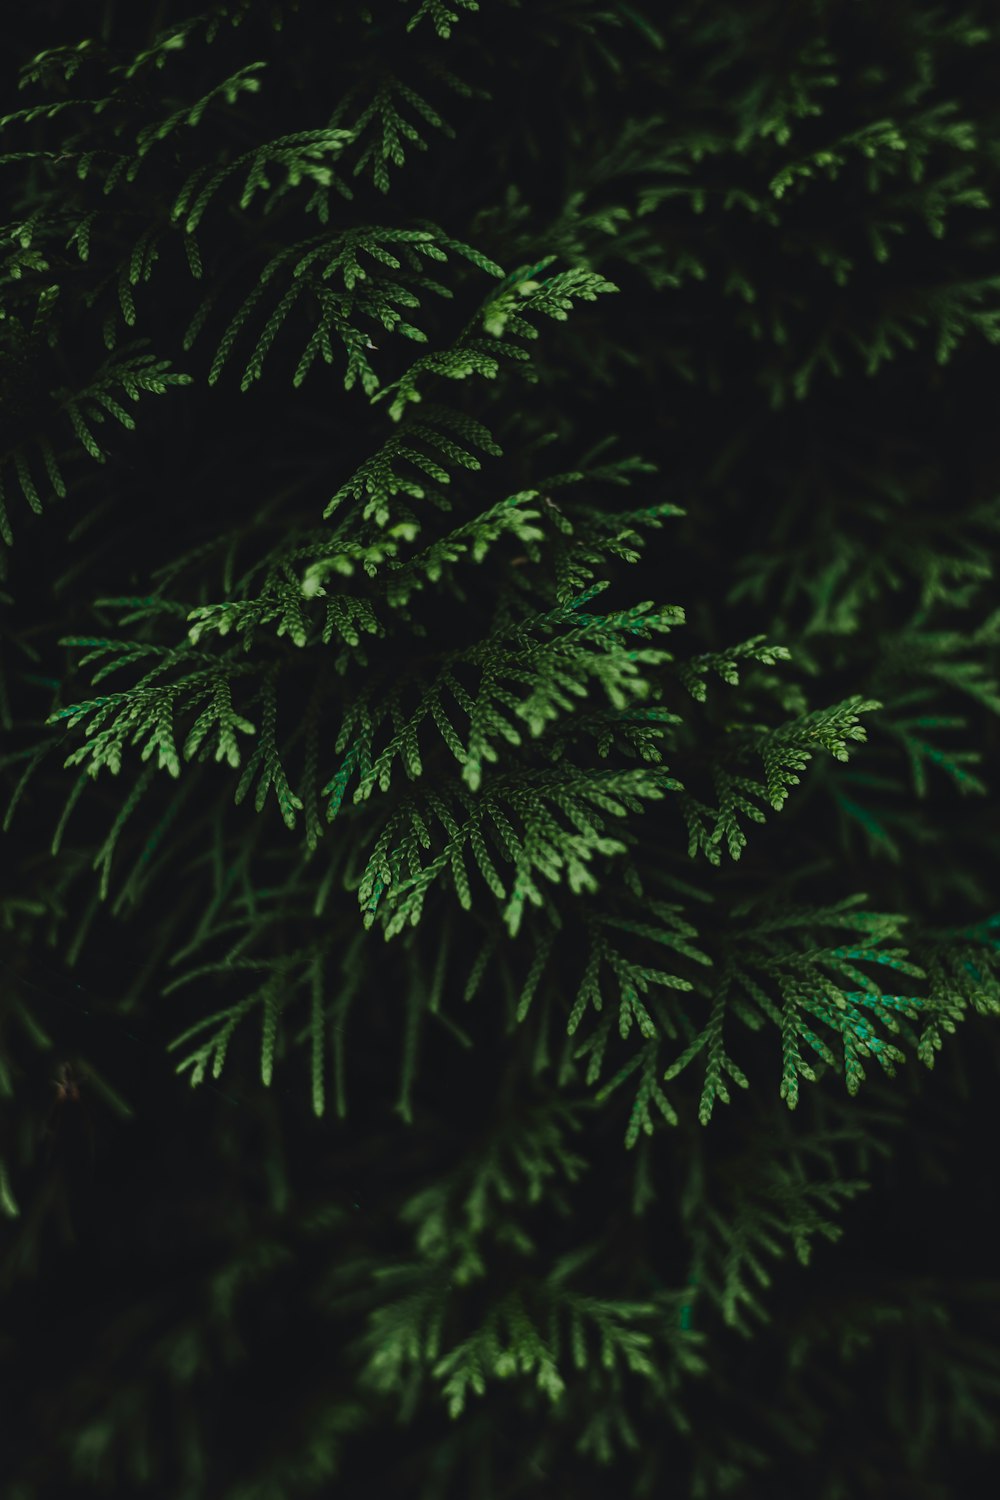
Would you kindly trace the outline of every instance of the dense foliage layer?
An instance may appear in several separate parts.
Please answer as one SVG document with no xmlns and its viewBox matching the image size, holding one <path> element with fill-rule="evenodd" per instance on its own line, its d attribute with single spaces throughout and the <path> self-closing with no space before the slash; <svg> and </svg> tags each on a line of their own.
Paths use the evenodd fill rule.
<svg viewBox="0 0 1000 1500">
<path fill-rule="evenodd" d="M 945 1500 L 995 1454 L 1000 1413 L 999 1282 L 980 1233 L 998 1192 L 975 1154 L 990 1139 L 1000 1006 L 998 474 L 992 405 L 1000 336 L 998 25 L 992 14 L 921 5 L 455 0 L 130 5 L 50 2 L 4 22 L 0 242 L 0 708 L 6 833 L 0 891 L 0 1469 L 10 1500 L 148 1493 L 218 1500 L 392 1494 L 423 1500 L 644 1496 Z"/>
</svg>

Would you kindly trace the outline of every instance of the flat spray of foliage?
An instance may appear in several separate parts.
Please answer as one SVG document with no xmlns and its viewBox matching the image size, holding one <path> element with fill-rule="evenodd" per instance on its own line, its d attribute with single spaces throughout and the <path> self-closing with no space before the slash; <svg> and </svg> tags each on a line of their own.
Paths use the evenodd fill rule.
<svg viewBox="0 0 1000 1500">
<path fill-rule="evenodd" d="M 0 1469 L 10 1500 L 117 1494 L 243 1500 L 383 1494 L 426 1500 L 633 1496 L 940 1500 L 1000 1431 L 999 1285 L 985 1263 L 911 1258 L 978 1126 L 969 1062 L 1000 1061 L 1000 832 L 993 784 L 1000 747 L 1000 492 L 994 415 L 1000 333 L 1000 27 L 988 8 L 747 0 L 662 6 L 590 0 L 233 0 L 204 9 L 51 0 L 8 36 L 0 137 L 0 713 L 6 838 L 0 886 L 0 1288 Z M 875 1269 L 850 1258 L 866 1190 L 900 1235 Z"/>
</svg>

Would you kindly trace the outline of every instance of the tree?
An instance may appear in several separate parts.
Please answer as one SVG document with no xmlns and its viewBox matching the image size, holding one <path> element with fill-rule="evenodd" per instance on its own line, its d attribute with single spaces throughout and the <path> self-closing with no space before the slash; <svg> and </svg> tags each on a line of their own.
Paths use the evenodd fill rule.
<svg viewBox="0 0 1000 1500">
<path fill-rule="evenodd" d="M 563 0 L 532 6 L 433 1 L 127 6 L 39 9 L 9 35 L 3 138 L 0 502 L 6 808 L 0 1044 L 0 1275 L 11 1314 L 0 1344 L 7 1423 L 1 1464 L 13 1498 L 146 1492 L 239 1500 L 381 1492 L 438 1500 L 569 1494 L 945 1497 L 997 1451 L 999 1281 L 967 1247 L 997 1196 L 976 1168 L 999 1051 L 1000 918 L 991 881 L 1000 838 L 989 773 L 1000 745 L 995 562 L 1000 516 L 989 402 L 1000 327 L 995 76 L 1000 31 L 984 9 L 692 3 L 676 8 Z"/>
</svg>

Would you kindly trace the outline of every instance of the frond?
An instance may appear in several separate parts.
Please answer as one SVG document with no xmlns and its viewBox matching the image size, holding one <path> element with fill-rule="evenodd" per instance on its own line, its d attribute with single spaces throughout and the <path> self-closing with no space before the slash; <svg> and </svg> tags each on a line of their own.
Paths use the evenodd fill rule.
<svg viewBox="0 0 1000 1500">
<path fill-rule="evenodd" d="M 632 701 L 648 696 L 651 687 L 639 674 L 639 662 L 654 666 L 670 657 L 660 650 L 635 651 L 628 637 L 672 629 L 682 612 L 668 608 L 655 610 L 650 601 L 607 616 L 586 615 L 579 608 L 604 585 L 599 586 L 517 629 L 493 634 L 484 642 L 449 653 L 438 675 L 431 684 L 413 683 L 421 698 L 414 712 L 405 713 L 403 684 L 395 684 L 381 697 L 379 680 L 361 689 L 346 713 L 336 740 L 336 749 L 348 757 L 323 794 L 335 788 L 339 807 L 351 766 L 360 774 L 353 801 L 367 800 L 377 781 L 383 793 L 390 787 L 393 761 L 403 757 L 411 780 L 421 776 L 422 764 L 417 737 L 420 726 L 431 720 L 463 769 L 463 779 L 473 792 L 481 785 L 483 762 L 497 763 L 496 739 L 518 747 L 524 739 L 517 719 L 536 740 L 595 685 L 601 688 L 615 711 L 628 711 Z M 392 715 L 397 732 L 377 755 L 374 741 L 383 721 Z M 461 677 L 461 668 L 474 668 L 479 678 L 475 687 L 466 688 Z M 456 709 L 469 720 L 469 729 L 460 735 L 452 719 Z"/>
<path fill-rule="evenodd" d="M 727 685 L 739 685 L 739 664 L 749 661 L 772 666 L 776 661 L 791 660 L 791 653 L 786 647 L 766 644 L 764 635 L 757 635 L 748 640 L 718 652 L 704 653 L 678 662 L 676 670 L 678 676 L 694 699 L 703 703 L 707 696 L 707 687 L 704 679 L 711 670 Z"/>
<path fill-rule="evenodd" d="M 103 765 L 117 775 L 125 748 L 144 741 L 142 760 L 157 754 L 157 767 L 176 777 L 180 772 L 180 759 L 176 747 L 176 716 L 179 710 L 187 710 L 208 699 L 184 742 L 184 759 L 194 758 L 213 728 L 217 736 L 216 759 L 239 765 L 235 732 L 253 733 L 253 725 L 231 709 L 230 679 L 255 668 L 230 667 L 228 672 L 192 648 L 70 637 L 61 644 L 88 647 L 84 662 L 107 656 L 95 679 L 152 656 L 153 664 L 130 689 L 85 700 L 55 710 L 45 722 L 71 729 L 83 723 L 85 739 L 67 758 L 65 766 L 83 764 L 91 777 L 96 777 Z M 153 680 L 179 666 L 184 674 L 169 683 Z"/>
<path fill-rule="evenodd" d="M 257 812 L 262 812 L 269 790 L 273 787 L 283 820 L 290 831 L 296 828 L 296 812 L 303 809 L 303 801 L 290 787 L 277 741 L 277 690 L 278 666 L 267 669 L 258 697 L 262 702 L 262 718 L 260 732 L 255 747 L 249 756 L 235 795 L 236 804 L 241 803 L 256 778 L 257 784 L 254 802 Z"/>
<path fill-rule="evenodd" d="M 677 1126 L 680 1117 L 660 1085 L 660 1050 L 656 1041 L 652 1040 L 634 1054 L 602 1087 L 595 1096 L 595 1102 L 603 1103 L 614 1090 L 636 1073 L 640 1075 L 624 1138 L 626 1149 L 633 1149 L 641 1133 L 651 1137 L 655 1128 L 653 1106 L 668 1125 Z M 578 1057 L 590 1054 L 591 1060 L 588 1070 L 588 1082 L 599 1075 L 605 1045 L 611 1029 L 610 1015 L 596 1028 L 591 1037 L 576 1053 Z"/>
<path fill-rule="evenodd" d="M 538 1204 L 567 1208 L 569 1187 L 580 1180 L 587 1167 L 586 1159 L 572 1148 L 573 1138 L 583 1130 L 579 1107 L 557 1098 L 548 1098 L 538 1104 L 527 1104 L 514 1120 L 501 1121 L 481 1139 L 472 1143 L 454 1170 L 406 1198 L 400 1209 L 399 1220 L 412 1228 L 416 1250 L 429 1264 L 446 1266 L 455 1285 L 464 1286 L 482 1278 L 487 1239 L 495 1238 L 526 1256 L 538 1248 L 527 1226 Z"/>
<path fill-rule="evenodd" d="M 449 138 L 454 138 L 454 130 L 419 92 L 386 69 L 367 103 L 363 103 L 368 88 L 362 83 L 349 90 L 339 102 L 330 120 L 331 127 L 346 125 L 353 146 L 359 147 L 351 174 L 356 177 L 367 171 L 380 192 L 388 193 L 390 184 L 390 167 L 401 168 L 405 162 L 407 147 L 426 152 L 429 146 L 419 127 L 428 126 Z"/>
<path fill-rule="evenodd" d="M 729 1103 L 723 1071 L 746 1087 L 746 1078 L 724 1044 L 724 1026 L 731 1014 L 754 1032 L 770 1021 L 782 1035 L 781 1095 L 792 1109 L 798 1103 L 800 1078 L 817 1081 L 816 1064 L 806 1060 L 802 1045 L 829 1067 L 844 1073 L 849 1094 L 856 1094 L 865 1075 L 862 1060 L 873 1056 L 890 1077 L 906 1055 L 884 1033 L 899 1037 L 904 1020 L 915 1020 L 929 1007 L 926 997 L 886 992 L 868 968 L 890 969 L 909 978 L 926 978 L 925 971 L 906 957 L 906 949 L 882 947 L 885 937 L 897 932 L 890 918 L 873 920 L 843 903 L 829 914 L 816 910 L 774 912 L 759 928 L 752 922 L 732 940 L 730 956 L 715 987 L 707 1024 L 699 1029 L 685 1015 L 679 1019 L 691 1042 L 663 1074 L 666 1081 L 677 1076 L 704 1052 L 707 1066 L 698 1117 L 707 1125 L 717 1098 Z M 828 921 L 863 932 L 868 940 L 860 944 L 804 948 L 787 936 L 802 925 L 814 933 Z M 839 1044 L 840 1061 L 830 1043 Z M 916 1037 L 909 1038 L 916 1052 Z"/>
<path fill-rule="evenodd" d="M 328 232 L 283 248 L 263 267 L 250 293 L 232 317 L 218 345 L 209 372 L 209 383 L 214 385 L 255 312 L 276 284 L 276 297 L 243 370 L 240 388 L 245 391 L 261 377 L 264 361 L 295 306 L 303 302 L 316 321 L 293 374 L 292 386 L 299 387 L 318 356 L 328 365 L 335 363 L 334 345 L 340 345 L 346 358 L 343 389 L 350 390 L 359 380 L 366 394 L 372 396 L 381 384 L 367 354 L 378 347 L 371 334 L 399 334 L 411 340 L 427 343 L 427 335 L 410 320 L 427 295 L 450 298 L 453 289 L 427 274 L 426 262 L 446 263 L 449 253 L 458 254 L 494 276 L 503 274 L 488 258 L 435 228 L 403 229 L 376 226 Z M 207 316 L 207 305 L 204 314 L 197 314 L 185 338 L 186 349 L 192 345 Z"/>
<path fill-rule="evenodd" d="M 608 931 L 623 931 L 661 944 L 701 964 L 711 964 L 710 958 L 688 940 L 696 935 L 695 929 L 679 915 L 679 908 L 649 899 L 645 905 L 648 914 L 659 920 L 638 922 L 624 918 L 595 915 L 588 920 L 588 959 L 577 995 L 567 1022 L 567 1034 L 574 1034 L 589 1006 L 599 1013 L 605 1004 L 599 976 L 602 964 L 612 971 L 619 994 L 618 1029 L 622 1040 L 627 1040 L 634 1022 L 646 1041 L 659 1035 L 654 1021 L 639 997 L 647 992 L 650 985 L 671 990 L 692 990 L 690 979 L 630 960 L 612 941 Z M 600 1061 L 594 1058 L 588 1071 L 588 1084 L 596 1080 Z"/>
<path fill-rule="evenodd" d="M 539 283 L 523 280 L 489 298 L 480 314 L 486 336 L 478 336 L 468 329 L 451 349 L 417 358 L 403 376 L 377 393 L 375 400 L 390 398 L 389 416 L 397 422 L 409 405 L 424 399 L 420 387 L 428 376 L 460 380 L 475 374 L 494 380 L 504 360 L 529 361 L 527 350 L 508 340 L 512 337 L 531 341 L 539 338 L 539 331 L 526 315 L 539 313 L 564 322 L 577 300 L 594 301 L 602 293 L 617 291 L 617 287 L 599 274 L 576 268 L 556 274 Z"/>
<path fill-rule="evenodd" d="M 110 417 L 129 432 L 136 428 L 135 418 L 123 403 L 123 398 L 135 404 L 146 394 L 163 394 L 171 387 L 191 384 L 192 376 L 171 371 L 169 360 L 156 360 L 153 355 L 137 352 L 147 341 L 137 341 L 106 361 L 79 390 L 60 387 L 51 390 L 52 417 L 61 417 L 71 430 L 78 446 L 98 463 L 105 463 L 109 453 L 94 433 Z M 52 436 L 43 431 L 30 432 L 28 437 L 0 453 L 0 534 L 9 545 L 13 541 L 4 501 L 4 474 L 13 468 L 21 494 L 36 514 L 43 510 L 40 489 L 64 498 L 67 490 Z"/>
<path fill-rule="evenodd" d="M 480 9 L 478 0 L 448 0 L 447 4 L 442 0 L 417 0 L 417 8 L 407 23 L 407 32 L 412 32 L 425 17 L 430 19 L 438 36 L 445 40 L 450 37 L 452 28 L 460 21 L 458 11 L 450 10 L 450 4 L 457 4 L 459 8 L 468 12 L 475 12 Z"/>
<path fill-rule="evenodd" d="M 986 794 L 987 785 L 967 767 L 982 764 L 983 756 L 980 750 L 945 749 L 928 739 L 928 731 L 968 730 L 968 718 L 961 716 L 946 716 L 932 713 L 914 716 L 886 716 L 886 731 L 899 741 L 910 766 L 915 796 L 922 798 L 927 796 L 929 771 L 940 771 L 948 777 L 960 793 Z"/>
<path fill-rule="evenodd" d="M 150 123 L 139 130 L 136 137 L 137 154 L 140 159 L 183 127 L 191 128 L 199 124 L 206 111 L 215 101 L 220 100 L 232 106 L 243 93 L 257 94 L 261 89 L 261 81 L 256 75 L 268 66 L 265 61 L 256 61 L 245 65 L 215 85 L 192 105 L 184 105 L 162 120 Z"/>
<path fill-rule="evenodd" d="M 754 753 L 762 760 L 766 779 L 763 783 L 726 766 L 722 757 L 713 762 L 711 772 L 718 804 L 715 808 L 687 793 L 680 800 L 689 833 L 689 855 L 704 853 L 712 864 L 719 865 L 723 843 L 734 860 L 738 859 L 748 840 L 740 819 L 764 823 L 766 805 L 779 812 L 788 798 L 790 788 L 800 784 L 802 772 L 821 748 L 841 762 L 849 758 L 849 745 L 866 740 L 867 732 L 858 720 L 860 715 L 883 707 L 879 702 L 855 695 L 841 703 L 806 713 L 774 729 L 756 728 L 756 732 L 743 725 L 731 725 L 734 744 L 729 756 L 730 766 Z"/>
<path fill-rule="evenodd" d="M 408 924 L 417 925 L 430 887 L 449 871 L 461 906 L 471 907 L 471 892 L 463 853 L 469 845 L 483 878 L 498 899 L 508 900 L 503 917 L 512 938 L 520 927 L 525 900 L 542 907 L 545 899 L 534 878 L 536 872 L 554 883 L 566 878 L 572 891 L 597 890 L 597 882 L 589 867 L 595 855 L 623 854 L 628 846 L 622 840 L 605 836 L 602 812 L 617 818 L 643 809 L 643 800 L 658 799 L 678 785 L 670 778 L 650 770 L 588 772 L 571 766 L 551 771 L 527 771 L 515 777 L 503 775 L 489 779 L 476 798 L 459 784 L 407 797 L 389 816 L 367 864 L 358 893 L 367 928 L 380 916 L 387 940 Z M 448 837 L 442 849 L 425 866 L 420 863 L 419 848 L 432 849 L 432 839 L 424 814 L 442 824 Z M 493 861 L 514 865 L 514 884 L 509 896 Z M 560 811 L 573 825 L 570 831 L 554 817 Z M 522 824 L 520 832 L 510 820 L 510 813 Z"/>
<path fill-rule="evenodd" d="M 992 714 L 1000 714 L 1000 683 L 997 678 L 996 651 L 1000 641 L 1000 610 L 995 610 L 970 632 L 933 630 L 920 621 L 896 635 L 886 637 L 878 674 L 888 682 L 903 677 L 913 680 L 930 679 L 972 699 Z"/>
<path fill-rule="evenodd" d="M 691 1204 L 688 1210 L 699 1294 L 718 1306 L 724 1322 L 747 1338 L 753 1332 L 749 1318 L 765 1324 L 771 1317 L 760 1295 L 771 1289 L 775 1264 L 793 1252 L 800 1264 L 809 1264 L 813 1241 L 818 1237 L 834 1243 L 844 1232 L 835 1220 L 844 1207 L 871 1186 L 867 1180 L 846 1177 L 833 1166 L 828 1177 L 818 1178 L 814 1163 L 807 1174 L 802 1161 L 811 1152 L 808 1136 L 800 1143 L 792 1162 L 744 1157 L 724 1176 L 724 1202 Z"/>
<path fill-rule="evenodd" d="M 323 514 L 327 519 L 349 499 L 361 502 L 360 519 L 385 529 L 393 519 L 392 503 L 399 495 L 419 500 L 427 499 L 443 511 L 451 509 L 451 501 L 435 486 L 451 482 L 448 467 L 478 471 L 482 461 L 471 451 L 473 447 L 497 457 L 502 451 L 489 431 L 482 424 L 437 403 L 425 407 L 419 420 L 412 417 L 387 439 L 377 454 L 363 463 L 353 476 L 334 493 Z M 408 508 L 398 511 L 400 521 L 412 524 L 412 514 Z"/>
</svg>

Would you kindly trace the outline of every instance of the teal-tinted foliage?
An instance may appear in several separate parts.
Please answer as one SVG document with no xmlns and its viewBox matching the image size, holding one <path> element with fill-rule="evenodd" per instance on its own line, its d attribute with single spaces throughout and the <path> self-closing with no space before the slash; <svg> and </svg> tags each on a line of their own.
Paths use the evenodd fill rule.
<svg viewBox="0 0 1000 1500">
<path fill-rule="evenodd" d="M 971 1168 L 999 1058 L 1000 475 L 993 436 L 1000 319 L 1000 23 L 988 6 L 614 0 L 232 0 L 212 6 L 48 0 L 0 38 L 0 711 L 5 842 L 0 889 L 0 1283 L 0 1469 L 11 1500 L 145 1493 L 217 1500 L 392 1494 L 424 1500 L 637 1496 L 946 1500 L 997 1450 L 1000 1428 L 1000 1282 L 968 1248 L 997 1192 Z M 953 1181 L 957 1229 L 928 1235 Z"/>
</svg>

